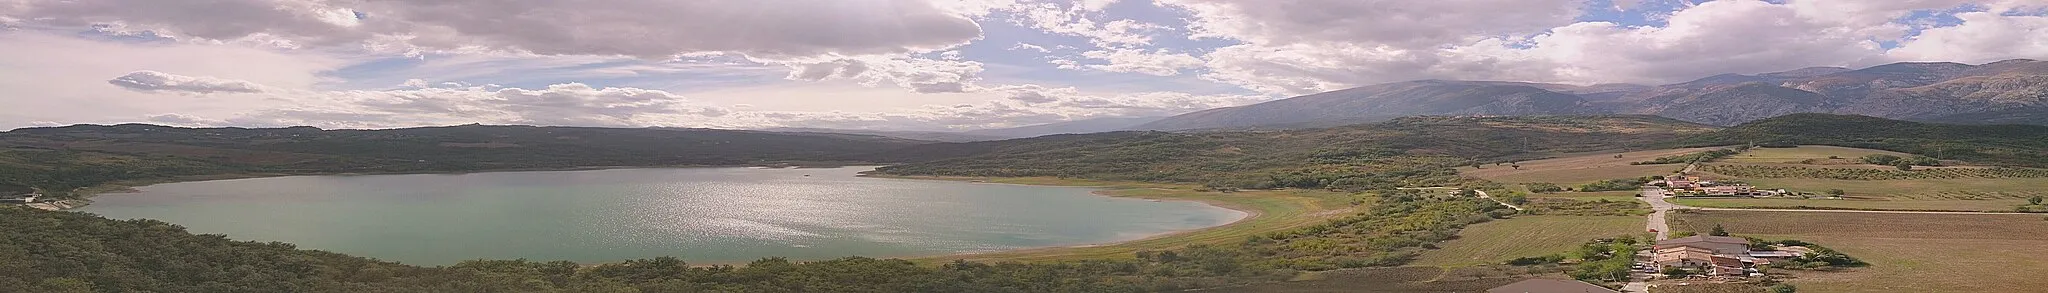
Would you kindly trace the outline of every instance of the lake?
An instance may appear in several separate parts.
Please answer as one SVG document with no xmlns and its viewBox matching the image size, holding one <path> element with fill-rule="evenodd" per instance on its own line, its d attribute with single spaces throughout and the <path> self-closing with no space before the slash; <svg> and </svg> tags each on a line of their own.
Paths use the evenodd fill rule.
<svg viewBox="0 0 2048 293">
<path fill-rule="evenodd" d="M 807 261 L 851 256 L 906 257 L 1106 243 L 1139 239 L 1164 233 L 1222 225 L 1245 217 L 1244 213 L 1193 202 L 1108 197 L 1090 194 L 1096 189 L 856 177 L 872 167 L 814 169 L 718 168 L 633 169 L 445 174 L 280 177 L 162 184 L 138 188 L 140 192 L 96 195 L 94 204 L 78 209 L 116 219 L 149 218 L 186 226 L 192 233 L 223 234 L 238 240 L 289 242 L 307 249 L 317 249 L 419 265 L 447 265 L 470 259 L 566 260 L 589 263 L 674 255 L 692 263 L 742 263 L 773 255 Z"/>
</svg>

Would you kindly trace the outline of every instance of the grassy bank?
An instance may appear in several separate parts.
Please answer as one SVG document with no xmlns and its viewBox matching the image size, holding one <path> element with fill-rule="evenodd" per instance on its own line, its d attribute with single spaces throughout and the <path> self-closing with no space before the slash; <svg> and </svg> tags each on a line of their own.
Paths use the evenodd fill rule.
<svg viewBox="0 0 2048 293">
<path fill-rule="evenodd" d="M 1166 200 L 1191 200 L 1249 213 L 1249 217 L 1227 225 L 1155 236 L 1138 240 L 1094 246 L 1060 247 L 928 257 L 913 260 L 924 263 L 933 263 L 957 260 L 986 261 L 1050 261 L 1119 258 L 1132 258 L 1139 250 L 1163 250 L 1195 244 L 1219 244 L 1241 242 L 1248 237 L 1326 222 L 1334 218 L 1354 213 L 1353 200 L 1368 200 L 1346 193 L 1300 189 L 1247 191 L 1228 193 L 1195 191 L 1200 186 L 1156 183 L 1125 182 L 1039 177 L 1004 178 L 897 176 L 873 176 L 883 178 L 971 181 L 988 183 L 1096 187 L 1105 189 L 1096 193 L 1111 196 Z"/>
<path fill-rule="evenodd" d="M 1440 249 L 1427 251 L 1414 261 L 1412 265 L 1456 267 L 1501 264 L 1513 258 L 1547 255 L 1571 250 L 1590 240 L 1637 234 L 1643 231 L 1645 218 L 1636 216 L 1552 216 L 1534 215 L 1494 221 L 1470 226 L 1459 233 L 1459 238 L 1439 244 Z"/>
</svg>

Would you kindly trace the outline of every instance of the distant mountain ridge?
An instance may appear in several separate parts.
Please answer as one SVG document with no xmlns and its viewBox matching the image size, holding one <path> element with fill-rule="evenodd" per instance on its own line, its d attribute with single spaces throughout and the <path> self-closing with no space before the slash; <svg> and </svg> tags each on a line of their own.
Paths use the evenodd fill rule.
<svg viewBox="0 0 2048 293">
<path fill-rule="evenodd" d="M 1750 75 L 1724 74 L 1668 85 L 1605 84 L 1588 86 L 1517 82 L 1428 80 L 1388 83 L 1314 94 L 1250 105 L 1205 110 L 1171 117 L 1131 128 L 1137 130 L 1237 129 L 1322 127 L 1380 121 L 1398 117 L 1428 115 L 1483 116 L 1634 114 L 1662 116 L 1692 122 L 1725 126 L 1796 113 L 1854 114 L 1894 119 L 1972 124 L 2048 124 L 2048 62 L 2019 59 L 1977 65 L 1943 62 L 1917 62 L 1895 63 L 1860 69 L 1817 67 Z"/>
<path fill-rule="evenodd" d="M 1063 134 L 1079 134 L 1117 131 L 1158 120 L 1164 117 L 1104 117 L 1007 128 L 985 129 L 952 132 L 942 131 L 899 131 L 787 127 L 759 129 L 763 131 L 801 134 L 831 134 L 877 136 L 943 142 L 964 142 L 989 141 Z"/>
</svg>

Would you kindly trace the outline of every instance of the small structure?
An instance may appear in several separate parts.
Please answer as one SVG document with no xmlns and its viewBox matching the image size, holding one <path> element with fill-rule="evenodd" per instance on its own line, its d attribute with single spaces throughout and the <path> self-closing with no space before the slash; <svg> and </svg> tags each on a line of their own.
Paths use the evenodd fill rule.
<svg viewBox="0 0 2048 293">
<path fill-rule="evenodd" d="M 1711 196 L 1729 196 L 1748 195 L 1755 194 L 1756 190 L 1753 186 L 1743 185 L 1724 185 L 1722 186 L 1713 186 L 1701 188 L 1704 193 Z"/>
<path fill-rule="evenodd" d="M 1694 269 L 1704 274 L 1719 276 L 1744 276 L 1750 273 L 1749 268 L 1759 263 L 1768 264 L 1768 261 L 1754 257 L 1749 249 L 1747 239 L 1732 237 L 1703 235 L 1659 241 L 1655 246 L 1652 262 L 1660 267 L 1670 267 Z"/>
<path fill-rule="evenodd" d="M 1537 278 L 1525 280 L 1487 290 L 1486 293 L 1619 293 L 1621 292 L 1581 281 L 1571 280 Z"/>
<path fill-rule="evenodd" d="M 13 203 L 20 204 L 35 203 L 40 195 L 32 193 L 31 194 L 19 195 L 12 197 L 0 198 L 0 203 Z"/>
<path fill-rule="evenodd" d="M 1669 188 L 1678 189 L 1690 189 L 1700 187 L 1700 178 L 1696 176 L 1667 176 L 1664 180 Z"/>
</svg>

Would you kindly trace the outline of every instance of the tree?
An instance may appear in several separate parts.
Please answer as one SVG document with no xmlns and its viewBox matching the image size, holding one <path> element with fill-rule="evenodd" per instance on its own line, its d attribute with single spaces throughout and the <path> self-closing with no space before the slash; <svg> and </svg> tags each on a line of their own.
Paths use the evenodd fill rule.
<svg viewBox="0 0 2048 293">
<path fill-rule="evenodd" d="M 1827 191 L 1826 190 L 1826 194 L 1833 196 L 1838 196 L 1836 197 L 1842 196 L 1846 194 L 1846 191 L 1845 191 L 1841 189 L 1831 189 Z"/>
<path fill-rule="evenodd" d="M 1904 158 L 1898 156 L 1883 154 L 1873 154 L 1862 157 L 1861 160 L 1866 163 L 1877 165 L 1892 165 Z"/>
<path fill-rule="evenodd" d="M 1680 238 L 1694 236 L 1698 233 L 1689 231 L 1683 231 L 1679 232 L 1676 232 L 1669 235 L 1674 238 Z"/>
<path fill-rule="evenodd" d="M 1893 164 L 1898 170 L 1905 171 L 1909 171 L 1913 170 L 1913 163 L 1906 161 L 1897 161 Z"/>
<path fill-rule="evenodd" d="M 2041 205 L 2044 200 L 2044 196 L 2034 196 L 2029 198 L 2028 199 L 2028 203 L 2031 205 Z"/>
<path fill-rule="evenodd" d="M 1723 226 L 1719 224 L 1717 224 L 1710 229 L 1709 235 L 1714 236 L 1730 236 L 1731 234 L 1727 232 Z"/>
<path fill-rule="evenodd" d="M 1683 278 L 1687 276 L 1692 275 L 1692 271 L 1681 268 L 1675 267 L 1667 267 L 1661 271 L 1662 274 L 1670 278 Z"/>
<path fill-rule="evenodd" d="M 1797 288 L 1790 284 L 1779 284 L 1769 288 L 1772 293 L 1797 293 Z"/>
</svg>

